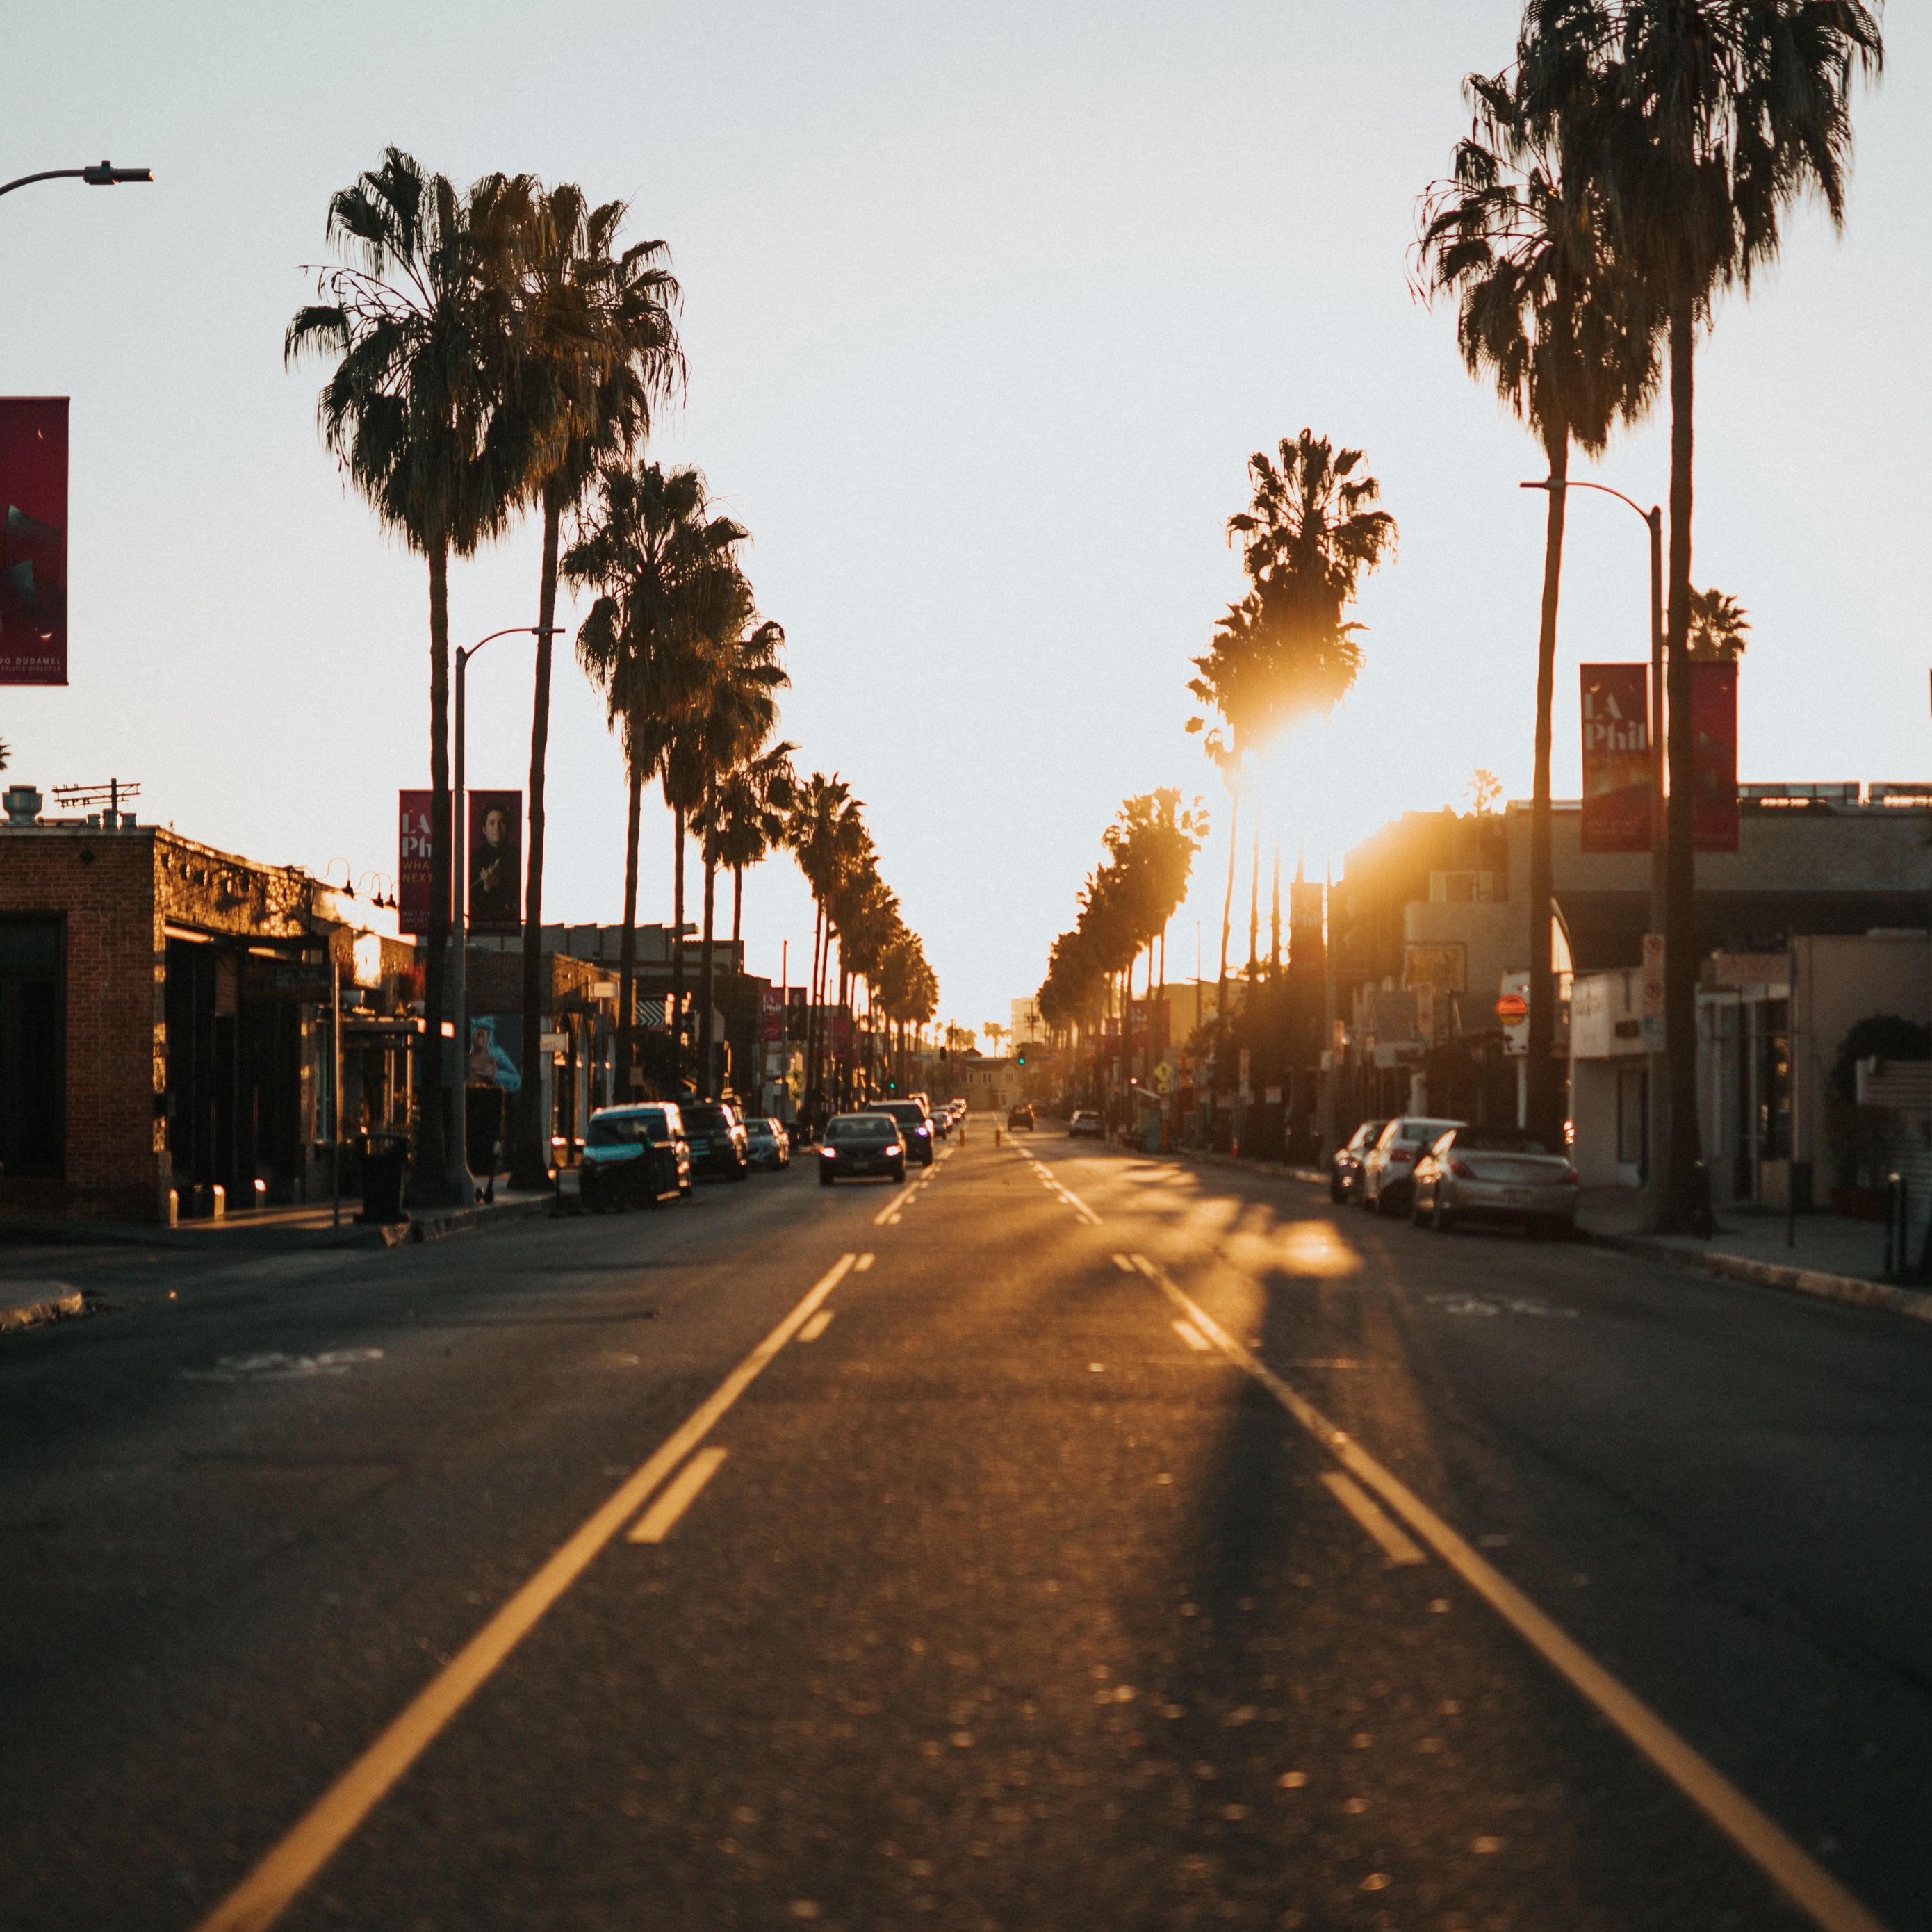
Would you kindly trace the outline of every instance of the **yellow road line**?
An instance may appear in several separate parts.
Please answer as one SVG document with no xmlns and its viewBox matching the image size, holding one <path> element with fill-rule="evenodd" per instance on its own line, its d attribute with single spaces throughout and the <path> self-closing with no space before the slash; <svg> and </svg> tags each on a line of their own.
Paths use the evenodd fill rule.
<svg viewBox="0 0 1932 1932">
<path fill-rule="evenodd" d="M 1123 1271 L 1131 1274 L 1137 1272 L 1132 1262 L 1125 1254 L 1116 1252 L 1113 1257 L 1114 1264 Z"/>
<path fill-rule="evenodd" d="M 916 1186 L 915 1184 L 904 1187 L 874 1216 L 874 1225 L 884 1226 L 894 1219 L 914 1195 Z"/>
<path fill-rule="evenodd" d="M 1324 1474 L 1322 1480 L 1342 1506 L 1381 1549 L 1390 1564 L 1406 1566 L 1424 1564 L 1427 1561 L 1423 1552 L 1349 1477 L 1336 1471 Z"/>
<path fill-rule="evenodd" d="M 696 1447 L 850 1270 L 856 1257 L 848 1252 L 837 1262 L 674 1434 L 611 1495 L 482 1628 L 242 1881 L 196 1928 L 196 1932 L 261 1932 L 272 1925 L 482 1686 L 677 1466 Z"/>
<path fill-rule="evenodd" d="M 1178 1335 L 1191 1351 L 1208 1352 L 1211 1346 L 1204 1336 L 1190 1322 L 1177 1318 L 1172 1324 Z"/>
<path fill-rule="evenodd" d="M 853 1273 L 861 1274 L 868 1271 L 874 1264 L 876 1258 L 874 1253 L 868 1252 L 860 1254 L 854 1264 Z"/>
<path fill-rule="evenodd" d="M 798 1339 L 801 1343 L 814 1342 L 820 1336 L 830 1325 L 836 1311 L 830 1309 L 821 1308 L 799 1331 Z"/>
<path fill-rule="evenodd" d="M 699 1450 L 656 1497 L 628 1535 L 627 1540 L 633 1544 L 653 1544 L 662 1543 L 717 1471 L 729 1452 L 715 1446 Z"/>
<path fill-rule="evenodd" d="M 1136 1253 L 1133 1262 L 1232 1360 L 1259 1382 L 1302 1427 L 1398 1516 L 1562 1677 L 1825 1932 L 1886 1932 L 1881 1922 L 1755 1805 L 1384 1467 L 1231 1336 L 1148 1258 Z"/>
</svg>

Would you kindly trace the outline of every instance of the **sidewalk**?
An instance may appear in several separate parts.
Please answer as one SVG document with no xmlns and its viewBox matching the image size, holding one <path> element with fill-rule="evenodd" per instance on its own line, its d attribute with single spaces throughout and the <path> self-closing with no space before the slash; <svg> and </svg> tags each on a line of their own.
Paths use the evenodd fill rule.
<svg viewBox="0 0 1932 1932">
<path fill-rule="evenodd" d="M 1640 1199 L 1634 1190 L 1608 1188 L 1586 1190 L 1580 1203 L 1577 1226 L 1582 1237 L 1603 1246 L 1700 1269 L 1716 1275 L 1887 1311 L 1920 1321 L 1932 1321 L 1932 1294 L 1882 1280 L 1886 1234 L 1882 1225 L 1816 1213 L 1796 1216 L 1795 1245 L 1787 1246 L 1787 1222 L 1783 1215 L 1731 1209 L 1718 1216 L 1718 1231 L 1708 1243 L 1689 1237 L 1650 1235 L 1639 1232 Z"/>
<path fill-rule="evenodd" d="M 0 1282 L 0 1332 L 86 1312 L 82 1292 L 66 1282 L 44 1278 Z"/>
</svg>

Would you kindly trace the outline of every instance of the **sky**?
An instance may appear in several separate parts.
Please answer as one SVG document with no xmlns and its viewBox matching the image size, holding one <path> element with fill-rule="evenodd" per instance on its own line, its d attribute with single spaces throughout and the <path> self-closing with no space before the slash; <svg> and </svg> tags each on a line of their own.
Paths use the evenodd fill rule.
<svg viewBox="0 0 1932 1932">
<path fill-rule="evenodd" d="M 138 782 L 140 814 L 226 850 L 358 880 L 394 874 L 394 794 L 428 778 L 427 574 L 345 488 L 315 432 L 318 365 L 284 368 L 282 333 L 323 260 L 327 199 L 394 142 L 457 179 L 524 169 L 631 203 L 630 236 L 667 239 L 682 286 L 689 394 L 658 427 L 652 454 L 697 464 L 754 539 L 748 560 L 764 611 L 786 628 L 792 681 L 782 722 L 803 769 L 839 772 L 864 802 L 886 875 L 940 976 L 941 1016 L 976 1028 L 1034 989 L 1123 799 L 1160 784 L 1207 798 L 1215 828 L 1171 939 L 1169 972 L 1214 971 L 1227 802 L 1186 725 L 1190 664 L 1241 582 L 1224 525 L 1246 500 L 1247 455 L 1307 426 L 1366 452 L 1401 542 L 1361 598 L 1366 667 L 1342 712 L 1283 746 L 1259 782 L 1263 822 L 1316 872 L 1396 812 L 1461 802 L 1476 766 L 1528 793 L 1543 511 L 1534 444 L 1461 369 L 1450 313 L 1419 305 L 1407 281 L 1416 201 L 1466 124 L 1461 76 L 1508 61 L 1519 10 L 1508 0 L 1004 5 L 387 4 L 376 34 L 334 13 L 178 0 L 164 10 L 72 0 L 12 20 L 0 178 L 101 158 L 154 169 L 153 188 L 40 184 L 0 200 L 0 392 L 73 397 L 70 687 L 0 692 L 11 782 Z M 1932 166 L 1932 18 L 1892 7 L 1885 80 L 1856 104 L 1857 157 L 1846 232 L 1798 214 L 1777 269 L 1720 312 L 1699 361 L 1694 579 L 1739 596 L 1754 623 L 1740 691 L 1744 779 L 1922 779 L 1928 773 L 1928 251 L 1922 186 Z M 624 845 L 622 771 L 596 696 L 564 660 L 554 698 L 546 916 L 575 922 L 620 915 Z M 1556 732 L 1557 795 L 1578 789 L 1576 662 L 1647 652 L 1646 532 L 1620 505 L 1578 498 L 1565 562 Z M 529 645 L 503 638 L 472 670 L 471 782 L 520 787 L 528 764 Z M 531 523 L 452 574 L 454 638 L 536 620 L 539 536 Z M 784 859 L 746 880 L 750 970 L 800 977 L 812 910 Z M 1618 440 L 1592 473 L 1648 503 L 1666 492 L 1667 428 L 1661 416 Z M 640 918 L 668 916 L 672 838 L 656 806 L 646 816 Z"/>
</svg>

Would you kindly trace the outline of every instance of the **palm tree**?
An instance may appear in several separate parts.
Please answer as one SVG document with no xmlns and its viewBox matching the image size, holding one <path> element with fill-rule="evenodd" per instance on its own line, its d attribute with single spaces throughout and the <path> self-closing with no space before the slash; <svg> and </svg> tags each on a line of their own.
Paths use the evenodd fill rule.
<svg viewBox="0 0 1932 1932">
<path fill-rule="evenodd" d="M 1456 146 L 1450 178 L 1434 184 L 1422 201 L 1418 247 L 1425 295 L 1452 294 L 1456 301 L 1458 344 L 1471 375 L 1491 381 L 1508 406 L 1540 436 L 1549 465 L 1544 562 L 1538 653 L 1528 894 L 1529 1012 L 1526 1061 L 1528 1125 L 1550 1145 L 1558 1144 L 1563 1108 L 1562 1070 L 1554 1054 L 1556 989 L 1552 973 L 1552 837 L 1550 769 L 1558 606 L 1570 449 L 1600 453 L 1616 423 L 1643 414 L 1655 388 L 1657 321 L 1641 282 L 1614 248 L 1601 187 L 1583 155 L 1559 151 L 1568 122 L 1541 128 L 1524 115 L 1505 78 L 1471 75 L 1465 86 L 1475 112 L 1472 133 Z"/>
<path fill-rule="evenodd" d="M 741 942 L 744 872 L 762 862 L 784 842 L 796 783 L 790 760 L 797 747 L 787 740 L 755 754 L 726 772 L 714 785 L 711 809 L 719 862 L 733 874 L 732 943 Z"/>
<path fill-rule="evenodd" d="M 1009 1029 L 1006 1026 L 995 1022 L 988 1022 L 982 1024 L 979 1030 L 986 1035 L 992 1046 L 996 1058 L 1000 1044 L 1008 1036 Z"/>
<path fill-rule="evenodd" d="M 1667 328 L 1671 440 L 1667 679 L 1669 790 L 1666 874 L 1666 1049 L 1669 1089 L 1663 1229 L 1699 1232 L 1710 1223 L 1702 1184 L 1697 1103 L 1690 643 L 1696 343 L 1720 291 L 1750 283 L 1779 254 L 1784 212 L 1807 194 L 1820 197 L 1834 226 L 1842 226 L 1852 144 L 1850 100 L 1854 76 L 1879 72 L 1884 50 L 1877 9 L 1862 0 L 1528 0 L 1519 46 L 1518 98 L 1526 125 L 1552 134 L 1600 181 L 1618 247 L 1628 254 Z"/>
<path fill-rule="evenodd" d="M 1745 652 L 1750 625 L 1748 614 L 1736 598 L 1714 588 L 1692 591 L 1688 654 L 1692 662 L 1734 662 Z"/>
<path fill-rule="evenodd" d="M 514 403 L 532 448 L 530 488 L 542 512 L 542 542 L 531 738 L 522 976 L 523 1037 L 534 1042 L 540 1024 L 546 771 L 552 652 L 562 518 L 579 509 L 600 466 L 626 456 L 649 432 L 653 410 L 680 388 L 685 372 L 674 316 L 680 290 L 668 266 L 668 244 L 652 240 L 619 250 L 617 236 L 628 210 L 621 201 L 592 207 L 580 188 L 566 183 L 547 192 L 532 184 L 523 207 L 518 296 L 524 324 L 523 350 L 514 368 Z M 548 1167 L 547 1124 L 540 1118 L 541 1083 L 531 1079 L 523 1089 L 514 1167 L 524 1185 L 539 1184 Z"/>
<path fill-rule="evenodd" d="M 673 731 L 702 705 L 709 691 L 711 664 L 700 622 L 718 571 L 734 568 L 731 559 L 746 533 L 730 519 L 711 513 L 704 478 L 695 469 L 610 464 L 600 472 L 589 528 L 561 562 L 566 580 L 600 592 L 578 633 L 579 661 L 605 696 L 612 719 L 622 730 L 628 782 L 626 879 L 621 956 L 618 1066 L 626 1091 L 633 1066 L 636 885 L 643 784 L 664 769 Z"/>
<path fill-rule="evenodd" d="M 446 1188 L 441 1034 L 451 919 L 451 806 L 448 756 L 448 566 L 506 528 L 527 476 L 528 447 L 506 406 L 515 351 L 516 196 L 482 182 L 467 196 L 392 146 L 379 165 L 331 198 L 326 235 L 344 260 L 318 274 L 316 302 L 298 310 L 284 337 L 285 362 L 314 354 L 337 359 L 317 401 L 323 440 L 382 521 L 428 561 L 430 669 L 431 896 L 427 934 L 425 1027 L 418 1047 L 419 1114 L 415 1184 L 423 1198 L 440 1198 Z"/>
<path fill-rule="evenodd" d="M 832 934 L 827 910 L 830 898 L 856 856 L 870 849 L 860 805 L 838 774 L 814 773 L 796 792 L 787 834 L 796 859 L 815 901 L 815 920 L 806 1048 L 807 1088 L 816 1090 L 824 1048 L 820 1016 Z"/>
</svg>

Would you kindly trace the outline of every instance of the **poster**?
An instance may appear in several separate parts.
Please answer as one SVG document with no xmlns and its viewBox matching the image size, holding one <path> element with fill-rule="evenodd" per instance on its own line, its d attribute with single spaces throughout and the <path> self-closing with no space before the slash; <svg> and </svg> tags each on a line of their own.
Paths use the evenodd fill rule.
<svg viewBox="0 0 1932 1932">
<path fill-rule="evenodd" d="M 1740 823 L 1737 797 L 1737 664 L 1734 662 L 1694 662 L 1689 666 L 1693 746 L 1693 850 L 1699 853 L 1734 853 L 1739 848 Z"/>
<path fill-rule="evenodd" d="M 0 684 L 65 686 L 68 682 L 68 400 L 65 398 L 0 398 Z"/>
<path fill-rule="evenodd" d="M 1580 665 L 1583 795 L 1582 805 L 1581 849 L 1585 853 L 1646 853 L 1652 848 L 1652 780 L 1648 706 L 1648 666 L 1641 662 Z"/>
<path fill-rule="evenodd" d="M 398 930 L 405 935 L 420 936 L 428 934 L 433 877 L 431 818 L 433 794 L 428 790 L 400 791 L 399 795 L 398 880 Z"/>
<path fill-rule="evenodd" d="M 467 930 L 474 935 L 514 936 L 522 930 L 521 793 L 518 790 L 467 790 L 466 907 Z"/>
<path fill-rule="evenodd" d="M 762 1044 L 781 1043 L 784 1037 L 785 1003 L 783 989 L 767 986 L 760 991 L 760 1038 Z"/>
</svg>

